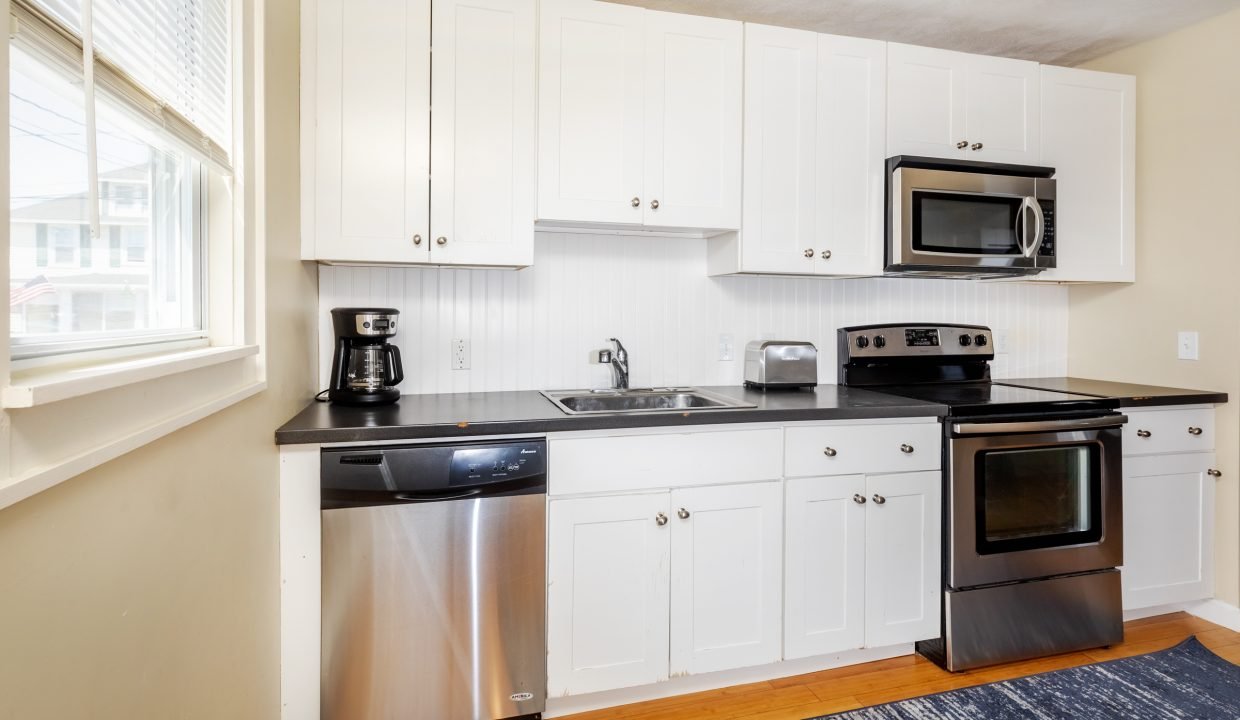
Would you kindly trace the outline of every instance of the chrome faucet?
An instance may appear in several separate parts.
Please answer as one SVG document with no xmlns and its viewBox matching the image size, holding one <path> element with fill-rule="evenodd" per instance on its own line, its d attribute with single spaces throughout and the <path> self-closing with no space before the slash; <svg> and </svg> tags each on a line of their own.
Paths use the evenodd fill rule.
<svg viewBox="0 0 1240 720">
<path fill-rule="evenodd" d="M 615 344 L 615 350 L 599 350 L 598 359 L 600 363 L 611 365 L 614 389 L 624 390 L 629 388 L 629 364 L 627 351 L 617 338 L 609 338 L 609 341 Z"/>
</svg>

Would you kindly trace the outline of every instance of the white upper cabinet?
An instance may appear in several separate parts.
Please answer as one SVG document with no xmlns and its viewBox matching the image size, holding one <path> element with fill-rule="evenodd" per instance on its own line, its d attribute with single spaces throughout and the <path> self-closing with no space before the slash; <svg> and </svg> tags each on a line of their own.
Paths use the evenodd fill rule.
<svg viewBox="0 0 1240 720">
<path fill-rule="evenodd" d="M 884 250 L 887 43 L 871 40 L 819 34 L 817 113 L 817 210 L 816 273 L 830 275 L 882 275 Z"/>
<path fill-rule="evenodd" d="M 536 121 L 535 94 L 536 0 L 435 0 L 431 38 L 435 51 L 432 69 L 431 179 L 430 211 L 433 262 L 450 264 L 524 266 L 533 262 L 535 155 L 533 143 Z"/>
<path fill-rule="evenodd" d="M 718 230 L 740 227 L 743 24 L 734 21 L 650 11 L 588 0 L 547 0 L 541 4 L 539 76 L 538 218 L 543 221 Z"/>
<path fill-rule="evenodd" d="M 744 128 L 744 208 L 741 233 L 711 240 L 709 273 L 779 273 L 809 275 L 873 275 L 882 273 L 884 192 L 885 46 L 883 42 L 817 34 L 806 31 L 746 24 Z"/>
<path fill-rule="evenodd" d="M 750 272 L 793 273 L 814 273 L 818 192 L 815 187 L 818 166 L 816 148 L 818 131 L 816 102 L 818 66 L 818 36 L 813 32 L 749 24 L 745 25 L 744 190 L 740 269 Z"/>
<path fill-rule="evenodd" d="M 532 263 L 535 168 L 535 0 L 433 0 L 378 1 L 306 0 L 303 6 L 303 133 L 303 257 L 327 262 L 410 263 L 521 266 Z M 437 46 L 432 78 L 431 43 Z M 431 95 L 433 85 L 435 113 L 432 128 Z"/>
<path fill-rule="evenodd" d="M 1041 164 L 1056 168 L 1056 243 L 1057 267 L 1038 276 L 1039 280 L 1114 282 L 1135 282 L 1135 77 L 1069 68 L 1043 66 L 1041 70 Z"/>
<path fill-rule="evenodd" d="M 430 0 L 391 2 L 387 0 L 306 0 L 303 5 L 302 140 L 303 258 L 334 261 L 413 263 L 429 261 L 429 214 Z"/>
<path fill-rule="evenodd" d="M 914 155 L 1011 163 L 1035 164 L 1039 156 L 1039 96 L 1038 64 L 1034 62 L 991 57 L 893 43 L 888 45 L 888 100 L 887 155 Z"/>
<path fill-rule="evenodd" d="M 538 126 L 538 217 L 565 221 L 636 225 L 642 223 L 644 104 L 645 10 L 631 6 L 579 0 L 544 0 L 540 3 Z"/>
</svg>

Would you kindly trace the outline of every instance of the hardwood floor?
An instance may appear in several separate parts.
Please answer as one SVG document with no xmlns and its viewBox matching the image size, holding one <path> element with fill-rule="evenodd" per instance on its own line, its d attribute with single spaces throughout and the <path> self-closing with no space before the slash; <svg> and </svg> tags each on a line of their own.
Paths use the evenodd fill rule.
<svg viewBox="0 0 1240 720">
<path fill-rule="evenodd" d="M 1099 649 L 951 674 L 917 655 L 907 656 L 802 675 L 572 715 L 565 720 L 802 720 L 820 715 L 970 686 L 1155 651 L 1173 646 L 1191 635 L 1222 657 L 1240 665 L 1240 634 L 1183 612 L 1126 622 L 1124 643 L 1107 649 Z"/>
</svg>

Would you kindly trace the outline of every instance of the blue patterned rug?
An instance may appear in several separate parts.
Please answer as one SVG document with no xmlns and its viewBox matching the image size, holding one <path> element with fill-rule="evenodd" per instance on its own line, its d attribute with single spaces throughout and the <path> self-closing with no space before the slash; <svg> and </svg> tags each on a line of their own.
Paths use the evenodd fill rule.
<svg viewBox="0 0 1240 720">
<path fill-rule="evenodd" d="M 1158 652 L 951 691 L 814 718 L 838 720 L 1067 720 L 1127 720 L 1165 718 L 1204 720 L 1235 720 L 1240 717 L 1240 668 L 1208 650 L 1193 636 L 1174 647 Z"/>
</svg>

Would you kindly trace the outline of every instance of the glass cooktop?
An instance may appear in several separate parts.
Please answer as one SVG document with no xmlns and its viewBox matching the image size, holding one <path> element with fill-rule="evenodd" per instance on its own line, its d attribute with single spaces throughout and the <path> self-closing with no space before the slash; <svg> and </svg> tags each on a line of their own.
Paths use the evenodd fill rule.
<svg viewBox="0 0 1240 720">
<path fill-rule="evenodd" d="M 869 388 L 893 395 L 938 403 L 950 407 L 952 416 L 991 415 L 1011 415 L 1033 413 L 1047 413 L 1104 412 L 1118 407 L 1118 400 L 1044 390 L 1011 386 L 988 382 L 970 382 L 966 383 L 936 383 L 912 385 L 873 387 Z"/>
</svg>

